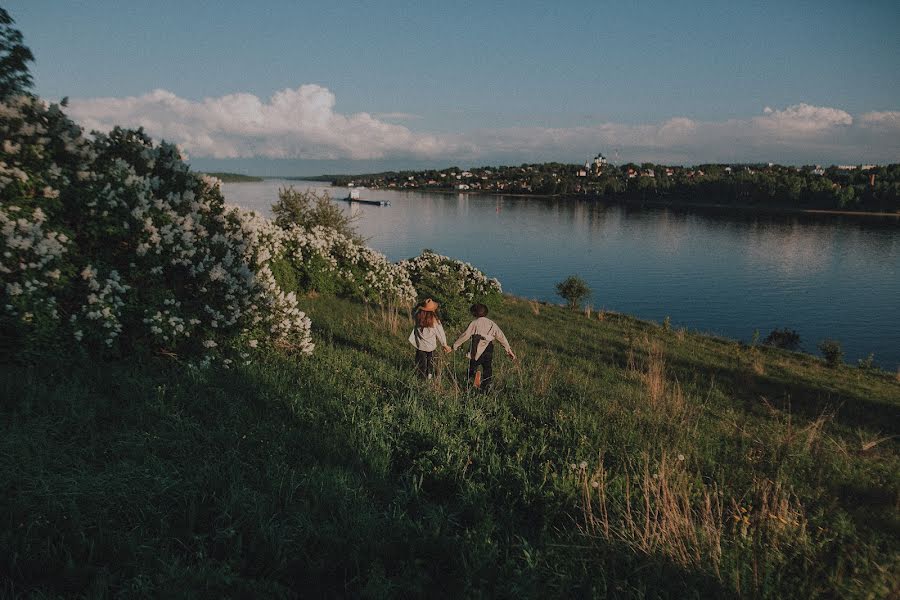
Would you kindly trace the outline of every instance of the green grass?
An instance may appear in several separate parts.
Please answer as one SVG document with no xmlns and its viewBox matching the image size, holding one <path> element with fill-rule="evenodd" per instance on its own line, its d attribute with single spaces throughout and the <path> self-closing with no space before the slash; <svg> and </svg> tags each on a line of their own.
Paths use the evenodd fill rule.
<svg viewBox="0 0 900 600">
<path fill-rule="evenodd" d="M 893 374 L 826 365 L 815 357 L 678 332 L 608 312 L 603 321 L 579 313 L 508 298 L 495 315 L 521 359 L 517 365 L 499 355 L 495 360 L 496 390 L 485 397 L 465 393 L 463 353 L 441 359 L 439 382 L 427 385 L 413 380 L 408 331 L 392 332 L 379 314 L 360 305 L 323 296 L 304 299 L 319 344 L 310 359 L 266 354 L 237 369 L 198 372 L 172 361 L 138 360 L 101 364 L 58 356 L 32 365 L 1 364 L 0 509 L 0 594 L 45 597 L 348 596 L 359 597 L 885 597 L 898 592 L 895 575 L 900 569 L 900 441 L 897 437 L 900 385 Z"/>
</svg>

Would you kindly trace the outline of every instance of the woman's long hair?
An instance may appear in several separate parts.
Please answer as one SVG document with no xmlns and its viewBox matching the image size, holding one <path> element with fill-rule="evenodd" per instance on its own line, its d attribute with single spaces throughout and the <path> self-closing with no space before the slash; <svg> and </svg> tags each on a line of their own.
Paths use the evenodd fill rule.
<svg viewBox="0 0 900 600">
<path fill-rule="evenodd" d="M 430 311 L 418 310 L 415 316 L 416 326 L 420 328 L 424 328 L 433 327 L 437 320 L 435 313 Z"/>
</svg>

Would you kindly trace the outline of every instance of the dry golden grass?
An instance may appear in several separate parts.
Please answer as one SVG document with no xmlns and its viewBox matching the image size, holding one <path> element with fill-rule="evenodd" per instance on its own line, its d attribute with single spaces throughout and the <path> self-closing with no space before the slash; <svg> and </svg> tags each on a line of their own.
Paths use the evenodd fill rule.
<svg viewBox="0 0 900 600">
<path fill-rule="evenodd" d="M 637 367 L 634 349 L 629 347 L 626 353 L 626 373 L 630 379 L 634 379 L 639 378 L 640 374 Z"/>
<path fill-rule="evenodd" d="M 586 307 L 585 305 L 584 313 L 585 315 L 589 320 L 592 316 L 592 306 L 588 305 Z"/>
<path fill-rule="evenodd" d="M 532 314 L 536 316 L 540 315 L 540 306 L 538 302 L 534 300 L 529 300 L 529 304 Z"/>
<path fill-rule="evenodd" d="M 663 453 L 655 464 L 645 453 L 643 462 L 636 467 L 629 465 L 618 475 L 606 470 L 602 453 L 595 469 L 576 468 L 580 486 L 583 530 L 590 538 L 624 542 L 635 551 L 648 555 L 663 555 L 679 565 L 707 569 L 719 576 L 724 543 L 730 538 L 746 538 L 754 549 L 749 567 L 757 589 L 765 575 L 765 552 L 802 541 L 807 535 L 807 522 L 802 507 L 794 494 L 778 481 L 755 479 L 748 491 L 739 498 L 725 498 L 715 484 L 704 484 L 688 467 L 684 456 Z"/>
<path fill-rule="evenodd" d="M 541 366 L 536 367 L 532 369 L 532 386 L 540 396 L 546 395 L 554 379 L 557 374 L 558 368 L 557 364 L 553 361 L 547 361 Z"/>
<path fill-rule="evenodd" d="M 752 372 L 757 375 L 765 375 L 765 362 L 761 353 L 757 347 L 751 347 L 747 352 L 747 357 L 746 359 L 749 364 L 749 367 Z"/>
<path fill-rule="evenodd" d="M 780 545 L 799 543 L 806 534 L 807 523 L 803 509 L 795 495 L 780 482 L 767 479 L 755 479 L 751 489 L 746 496 L 740 500 L 732 499 L 732 518 L 735 533 L 743 537 L 751 537 L 758 542 L 765 542 L 770 549 L 777 549 Z"/>
<path fill-rule="evenodd" d="M 392 335 L 397 335 L 401 328 L 401 325 L 404 325 L 411 320 L 410 311 L 410 307 L 402 307 L 391 302 L 381 306 L 379 310 L 381 323 Z"/>
<path fill-rule="evenodd" d="M 675 333 L 675 337 L 679 342 L 683 342 L 685 340 L 686 334 L 686 330 L 683 328 L 678 328 Z"/>
<path fill-rule="evenodd" d="M 602 322 L 606 320 L 606 316 L 607 314 L 605 310 L 601 309 L 596 312 L 598 313 L 597 314 L 598 320 Z M 898 371 L 898 380 L 900 380 L 900 371 Z"/>
<path fill-rule="evenodd" d="M 592 536 L 623 541 L 636 551 L 647 555 L 662 554 L 682 566 L 711 566 L 716 573 L 721 559 L 724 522 L 721 495 L 714 486 L 697 486 L 684 466 L 683 457 L 671 458 L 664 453 L 654 467 L 646 454 L 642 465 L 636 469 L 628 468 L 622 475 L 624 492 L 616 502 L 608 496 L 609 474 L 605 469 L 601 455 L 599 466 L 592 472 L 581 471 L 581 481 L 584 525 L 586 532 Z"/>
<path fill-rule="evenodd" d="M 866 452 L 874 448 L 883 442 L 890 440 L 897 436 L 890 436 L 878 437 L 880 433 L 873 436 L 867 435 L 861 428 L 857 433 L 860 443 L 860 449 L 862 452 Z"/>
<path fill-rule="evenodd" d="M 665 374 L 665 362 L 661 344 L 655 340 L 650 342 L 647 348 L 647 357 L 643 376 L 643 380 L 648 400 L 652 406 L 659 406 L 664 400 L 667 388 L 667 384 Z"/>
</svg>

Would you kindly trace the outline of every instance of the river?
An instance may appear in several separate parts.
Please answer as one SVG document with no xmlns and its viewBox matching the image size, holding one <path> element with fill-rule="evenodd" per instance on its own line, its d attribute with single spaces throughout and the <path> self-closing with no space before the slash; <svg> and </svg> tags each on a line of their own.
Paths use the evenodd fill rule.
<svg viewBox="0 0 900 600">
<path fill-rule="evenodd" d="M 554 285 L 572 273 L 583 277 L 594 291 L 590 305 L 661 322 L 668 316 L 673 326 L 749 341 L 757 330 L 763 337 L 776 326 L 798 331 L 804 350 L 816 353 L 816 346 L 824 337 L 839 340 L 850 363 L 874 353 L 876 364 L 891 371 L 900 367 L 900 221 L 839 216 L 741 214 L 660 208 L 634 209 L 589 201 L 370 190 L 363 197 L 391 201 L 391 207 L 339 204 L 360 217 L 356 225 L 369 244 L 395 261 L 417 255 L 424 247 L 470 262 L 501 281 L 505 293 L 558 303 Z M 279 186 L 328 188 L 320 183 L 275 180 L 254 183 L 230 183 L 222 185 L 226 201 L 270 215 Z M 346 197 L 346 188 L 330 188 L 332 198 Z"/>
</svg>

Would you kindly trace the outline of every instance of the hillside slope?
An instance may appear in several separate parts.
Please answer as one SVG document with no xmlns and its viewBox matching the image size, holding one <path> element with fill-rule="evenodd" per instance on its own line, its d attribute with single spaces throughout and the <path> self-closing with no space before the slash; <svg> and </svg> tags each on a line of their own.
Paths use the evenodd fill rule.
<svg viewBox="0 0 900 600">
<path fill-rule="evenodd" d="M 899 591 L 891 573 L 900 572 L 900 440 L 900 385 L 893 374 L 842 367 L 830 369 L 817 358 L 675 331 L 619 315 L 591 316 L 507 297 L 493 316 L 504 329 L 521 360 L 495 359 L 496 389 L 485 397 L 465 393 L 463 352 L 441 359 L 436 383 L 414 381 L 405 315 L 400 326 L 361 304 L 318 295 L 299 301 L 312 320 L 316 352 L 302 359 L 266 352 L 231 370 L 189 368 L 170 356 L 101 364 L 80 358 L 0 365 L 3 396 L 0 477 L 3 486 L 0 579 L 3 594 L 127 595 L 412 596 L 884 597 Z"/>
</svg>

